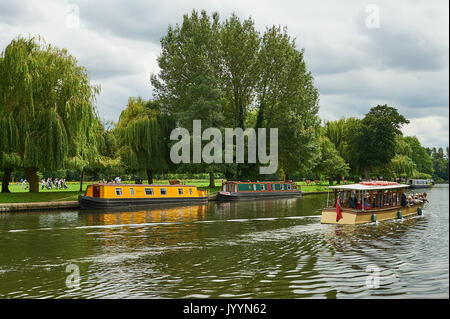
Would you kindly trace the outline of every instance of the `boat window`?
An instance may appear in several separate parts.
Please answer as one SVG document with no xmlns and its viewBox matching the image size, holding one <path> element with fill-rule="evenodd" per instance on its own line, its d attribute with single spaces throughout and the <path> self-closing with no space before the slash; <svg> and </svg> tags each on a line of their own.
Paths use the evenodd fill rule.
<svg viewBox="0 0 450 319">
<path fill-rule="evenodd" d="M 130 195 L 133 196 L 134 196 L 134 188 L 130 188 Z"/>
<path fill-rule="evenodd" d="M 148 195 L 153 195 L 153 188 L 145 188 L 145 194 Z"/>
<path fill-rule="evenodd" d="M 279 185 L 281 186 L 281 190 L 284 190 L 284 184 Z"/>
<path fill-rule="evenodd" d="M 189 188 L 189 192 L 191 196 L 193 193 L 192 188 Z"/>
<path fill-rule="evenodd" d="M 260 190 L 265 190 L 265 184 L 260 184 Z"/>
<path fill-rule="evenodd" d="M 117 196 L 121 196 L 122 194 L 122 189 L 121 188 L 117 188 L 115 189 L 116 193 Z"/>
<path fill-rule="evenodd" d="M 253 184 L 253 190 L 256 191 L 256 184 Z"/>
<path fill-rule="evenodd" d="M 167 195 L 167 193 L 166 188 L 161 188 L 160 190 L 160 194 L 163 195 Z"/>
<path fill-rule="evenodd" d="M 291 185 L 289 183 L 287 186 L 288 191 L 289 190 L 291 190 Z"/>
<path fill-rule="evenodd" d="M 179 195 L 183 195 L 183 189 L 182 188 L 178 188 L 178 193 Z"/>
</svg>

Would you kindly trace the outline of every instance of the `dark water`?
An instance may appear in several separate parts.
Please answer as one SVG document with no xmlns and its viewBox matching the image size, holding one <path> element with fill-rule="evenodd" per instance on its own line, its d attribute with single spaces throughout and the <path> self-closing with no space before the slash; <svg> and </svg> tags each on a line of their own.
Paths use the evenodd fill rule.
<svg viewBox="0 0 450 319">
<path fill-rule="evenodd" d="M 0 298 L 258 298 L 449 298 L 449 204 L 448 185 L 438 186 L 428 191 L 429 205 L 425 207 L 423 216 L 358 226 L 320 225 L 321 208 L 326 204 L 326 195 L 312 195 L 297 199 L 224 203 L 211 202 L 207 205 L 135 211 L 98 212 L 68 211 L 54 212 L 0 213 Z"/>
</svg>

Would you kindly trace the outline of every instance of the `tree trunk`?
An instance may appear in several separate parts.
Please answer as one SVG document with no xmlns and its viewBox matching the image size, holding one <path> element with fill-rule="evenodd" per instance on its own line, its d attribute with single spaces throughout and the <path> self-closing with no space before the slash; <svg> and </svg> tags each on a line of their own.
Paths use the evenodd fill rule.
<svg viewBox="0 0 450 319">
<path fill-rule="evenodd" d="M 11 178 L 12 169 L 10 169 L 6 168 L 5 170 L 4 168 L 4 175 L 2 181 L 2 188 L 1 192 L 4 193 L 8 193 L 10 192 L 9 187 L 10 178 Z"/>
<path fill-rule="evenodd" d="M 24 169 L 27 176 L 29 184 L 29 192 L 39 192 L 39 180 L 37 174 L 38 169 L 33 167 L 29 167 Z"/>
<path fill-rule="evenodd" d="M 147 169 L 148 181 L 149 184 L 153 184 L 153 173 L 152 169 Z"/>
<path fill-rule="evenodd" d="M 366 167 L 364 170 L 365 175 L 365 179 L 368 180 L 369 180 L 370 176 L 370 172 L 369 167 Z"/>
<path fill-rule="evenodd" d="M 209 187 L 211 188 L 215 187 L 214 173 L 212 172 L 209 173 L 210 178 L 210 182 Z"/>
<path fill-rule="evenodd" d="M 329 178 L 329 185 L 333 185 L 333 178 Z"/>
<path fill-rule="evenodd" d="M 338 175 L 337 180 L 337 184 L 339 185 L 341 181 L 340 177 Z"/>
<path fill-rule="evenodd" d="M 285 179 L 286 181 L 289 180 L 289 174 L 285 172 Z"/>
<path fill-rule="evenodd" d="M 83 182 L 84 174 L 84 170 L 85 169 L 81 170 L 80 185 L 80 190 L 78 191 L 82 192 Z"/>
</svg>

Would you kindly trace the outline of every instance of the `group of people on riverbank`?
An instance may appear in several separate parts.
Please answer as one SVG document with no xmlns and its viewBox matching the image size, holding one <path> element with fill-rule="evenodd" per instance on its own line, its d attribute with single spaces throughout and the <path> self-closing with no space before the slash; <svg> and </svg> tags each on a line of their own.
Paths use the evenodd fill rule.
<svg viewBox="0 0 450 319">
<path fill-rule="evenodd" d="M 119 176 L 114 178 L 113 180 L 112 176 L 109 176 L 108 180 L 103 179 L 98 181 L 101 184 L 121 184 L 122 181 L 120 177 Z"/>
<path fill-rule="evenodd" d="M 55 178 L 54 180 L 51 178 L 47 178 L 47 181 L 44 177 L 41 181 L 41 187 L 42 191 L 45 187 L 47 190 L 54 189 L 67 189 L 68 187 L 65 179 L 61 179 Z"/>
</svg>

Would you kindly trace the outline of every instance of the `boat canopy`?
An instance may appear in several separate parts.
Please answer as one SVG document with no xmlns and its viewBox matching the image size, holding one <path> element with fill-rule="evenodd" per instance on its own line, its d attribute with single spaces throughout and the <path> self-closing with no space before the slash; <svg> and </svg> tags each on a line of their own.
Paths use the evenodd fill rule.
<svg viewBox="0 0 450 319">
<path fill-rule="evenodd" d="M 410 185 L 396 183 L 390 182 L 363 182 L 361 183 L 332 186 L 326 187 L 330 189 L 347 190 L 354 190 L 363 191 L 380 190 L 393 189 L 404 188 L 408 188 Z"/>
</svg>

